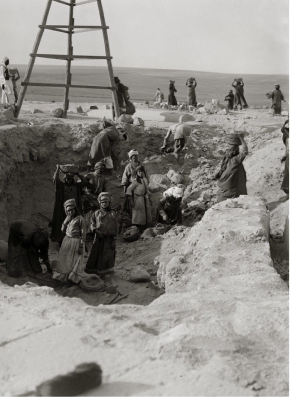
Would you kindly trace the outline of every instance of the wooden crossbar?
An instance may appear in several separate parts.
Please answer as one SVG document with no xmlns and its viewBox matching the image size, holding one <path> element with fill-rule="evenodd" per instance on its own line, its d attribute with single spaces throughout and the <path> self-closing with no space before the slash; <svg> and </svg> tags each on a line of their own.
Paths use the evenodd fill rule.
<svg viewBox="0 0 290 397">
<path fill-rule="evenodd" d="M 46 29 L 50 30 L 64 33 L 69 34 L 69 31 L 64 31 L 66 30 L 51 27 L 47 27 L 44 29 Z"/>
<path fill-rule="evenodd" d="M 65 5 L 69 5 L 70 7 L 70 4 L 61 0 L 52 0 L 54 1 Z"/>
<path fill-rule="evenodd" d="M 98 0 L 87 0 L 77 3 L 75 3 L 74 6 L 77 6 L 93 2 L 96 2 Z"/>
<path fill-rule="evenodd" d="M 48 54 L 31 54 L 29 55 L 33 58 L 37 57 L 48 58 L 64 60 L 71 59 L 94 59 L 112 59 L 112 57 L 102 56 L 97 56 L 79 55 L 66 55 Z"/>
<path fill-rule="evenodd" d="M 116 87 L 95 86 L 77 85 L 63 84 L 45 83 L 40 83 L 26 82 L 22 82 L 21 85 L 23 86 L 48 87 L 52 87 L 71 88 L 77 88 L 96 89 L 108 89 L 113 91 L 116 90 Z"/>
<path fill-rule="evenodd" d="M 92 25 L 94 26 L 80 25 L 39 25 L 39 28 L 45 29 L 54 28 L 59 28 L 76 29 L 84 29 L 82 28 L 91 29 L 109 29 L 109 27 L 107 26 L 98 26 Z"/>
<path fill-rule="evenodd" d="M 76 34 L 90 31 L 99 30 L 101 29 L 96 28 L 98 29 L 94 29 L 90 28 L 91 29 L 83 29 L 73 32 L 73 34 Z"/>
</svg>

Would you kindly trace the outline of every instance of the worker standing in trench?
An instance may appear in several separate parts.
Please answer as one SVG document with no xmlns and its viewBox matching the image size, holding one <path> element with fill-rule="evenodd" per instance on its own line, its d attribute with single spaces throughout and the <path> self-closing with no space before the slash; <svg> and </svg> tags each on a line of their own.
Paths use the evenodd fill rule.
<svg viewBox="0 0 290 397">
<path fill-rule="evenodd" d="M 164 139 L 163 146 L 159 149 L 163 152 L 170 153 L 170 152 L 174 152 L 175 157 L 179 160 L 179 154 L 184 147 L 186 142 L 185 131 L 188 127 L 183 123 L 178 123 L 170 126 Z M 174 149 L 170 148 L 169 139 L 171 134 L 175 135 L 174 136 Z"/>
<path fill-rule="evenodd" d="M 223 201 L 229 198 L 235 198 L 241 195 L 247 195 L 246 180 L 246 174 L 245 170 L 243 166 L 243 162 L 246 157 L 248 153 L 248 148 L 246 143 L 244 139 L 244 135 L 240 134 L 239 136 L 235 134 L 227 135 L 226 142 L 228 146 L 225 155 L 221 163 L 220 170 L 216 174 L 214 179 L 218 179 L 217 186 L 218 184 L 217 201 L 219 202 Z M 240 143 L 242 147 L 240 152 L 239 148 Z"/>
</svg>

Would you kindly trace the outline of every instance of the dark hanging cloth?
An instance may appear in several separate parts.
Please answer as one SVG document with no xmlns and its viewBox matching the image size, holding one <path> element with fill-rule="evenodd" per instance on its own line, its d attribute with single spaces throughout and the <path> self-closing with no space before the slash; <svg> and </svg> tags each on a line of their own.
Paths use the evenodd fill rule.
<svg viewBox="0 0 290 397">
<path fill-rule="evenodd" d="M 75 183 L 70 186 L 56 178 L 55 183 L 55 201 L 52 221 L 51 224 L 51 241 L 55 242 L 62 241 L 65 235 L 61 230 L 62 224 L 66 217 L 65 211 L 63 206 L 65 201 L 69 199 L 75 199 L 77 207 L 82 212 L 82 204 L 81 193 L 85 183 L 81 182 Z"/>
<path fill-rule="evenodd" d="M 156 217 L 156 222 L 161 223 L 166 223 L 168 222 L 174 225 L 175 224 L 181 224 L 182 222 L 182 213 L 180 205 L 181 205 L 182 198 L 178 198 L 178 199 L 172 196 L 164 198 L 162 198 L 159 203 L 157 208 Z M 165 211 L 168 217 L 168 221 L 165 222 L 160 214 L 161 210 Z"/>
<path fill-rule="evenodd" d="M 42 269 L 39 260 L 41 257 L 44 261 L 48 261 L 48 254 L 49 242 L 48 237 L 39 226 L 30 221 L 24 220 L 16 220 L 10 224 L 8 243 L 8 254 L 7 265 L 8 275 L 11 277 L 19 277 L 23 275 L 42 272 Z M 41 237 L 39 238 L 35 238 L 36 235 Z"/>
<path fill-rule="evenodd" d="M 177 106 L 177 101 L 175 96 L 175 92 L 177 92 L 177 90 L 175 88 L 174 84 L 170 83 L 169 87 L 168 104 L 168 105 Z"/>
<path fill-rule="evenodd" d="M 129 89 L 128 87 L 124 85 L 120 82 L 116 84 L 117 90 L 117 92 L 116 90 L 118 100 L 119 108 L 125 107 L 124 106 L 126 102 L 126 99 L 127 93 Z"/>
<path fill-rule="evenodd" d="M 287 120 L 281 130 L 282 134 L 283 132 L 283 136 L 282 138 L 283 142 L 286 147 L 286 153 L 285 166 L 283 179 L 282 183 L 281 188 L 286 194 L 289 194 L 289 120 Z"/>
</svg>

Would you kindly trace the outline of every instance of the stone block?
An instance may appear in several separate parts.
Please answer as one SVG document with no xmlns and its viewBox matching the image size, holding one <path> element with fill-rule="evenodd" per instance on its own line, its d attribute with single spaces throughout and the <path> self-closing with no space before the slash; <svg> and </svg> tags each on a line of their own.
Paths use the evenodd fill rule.
<svg viewBox="0 0 290 397">
<path fill-rule="evenodd" d="M 134 117 L 134 119 L 133 124 L 137 126 L 145 126 L 145 124 L 142 118 L 138 117 Z"/>
<path fill-rule="evenodd" d="M 61 118 L 63 114 L 63 109 L 59 108 L 52 110 L 50 114 L 51 114 L 52 117 Z"/>
<path fill-rule="evenodd" d="M 14 119 L 14 115 L 12 111 L 7 109 L 2 112 L 2 113 L 7 119 L 12 120 Z"/>
<path fill-rule="evenodd" d="M 39 109 L 33 109 L 31 112 L 31 114 L 43 113 L 43 111 Z"/>
<path fill-rule="evenodd" d="M 80 106 L 76 108 L 77 113 L 84 113 L 82 106 Z"/>
<path fill-rule="evenodd" d="M 139 266 L 135 266 L 130 272 L 129 279 L 133 282 L 145 282 L 150 280 L 150 275 L 143 267 Z"/>
<path fill-rule="evenodd" d="M 195 117 L 189 114 L 185 114 L 181 116 L 180 115 L 179 122 L 182 123 L 183 123 L 191 121 L 195 121 Z"/>
<path fill-rule="evenodd" d="M 173 170 L 169 170 L 167 174 L 167 176 L 171 181 L 172 182 L 175 184 L 182 184 L 184 180 L 184 177 L 180 174 L 176 172 Z"/>
</svg>

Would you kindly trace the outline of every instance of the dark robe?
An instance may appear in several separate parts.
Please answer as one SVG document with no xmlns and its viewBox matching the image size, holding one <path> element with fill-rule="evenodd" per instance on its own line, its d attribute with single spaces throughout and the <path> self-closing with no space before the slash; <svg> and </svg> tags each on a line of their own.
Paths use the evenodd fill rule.
<svg viewBox="0 0 290 397">
<path fill-rule="evenodd" d="M 82 209 L 82 201 L 81 196 L 83 187 L 86 186 L 84 182 L 73 183 L 73 184 L 68 186 L 65 182 L 60 181 L 58 177 L 55 180 L 55 201 L 52 221 L 51 224 L 51 241 L 62 241 L 66 234 L 62 232 L 61 229 L 62 224 L 66 217 L 65 211 L 63 206 L 65 201 L 69 199 L 75 199 L 77 207 L 81 213 Z"/>
<path fill-rule="evenodd" d="M 281 188 L 286 194 L 289 194 L 289 124 L 288 125 L 286 121 L 283 127 L 282 126 L 281 132 L 283 133 L 283 137 L 282 137 L 284 145 L 285 145 L 286 149 L 286 153 L 285 166 L 283 179 L 282 183 Z M 287 124 L 288 126 L 288 127 L 286 126 Z M 288 122 L 289 123 L 289 119 Z"/>
<path fill-rule="evenodd" d="M 37 246 L 33 239 L 35 233 L 41 233 L 41 228 L 33 222 L 25 220 L 16 220 L 10 224 L 8 243 L 8 254 L 7 265 L 8 275 L 12 277 L 18 277 L 29 274 L 43 272 L 39 261 L 40 258 L 47 262 L 48 258 L 49 241 L 47 237 Z"/>
<path fill-rule="evenodd" d="M 115 127 L 111 126 L 101 131 L 98 135 L 94 137 L 91 147 L 89 155 L 88 165 L 94 165 L 98 162 L 102 161 L 105 157 L 111 157 L 113 161 L 118 159 L 119 151 L 119 134 Z"/>
<path fill-rule="evenodd" d="M 234 94 L 232 93 L 230 94 L 229 94 L 225 97 L 225 101 L 228 101 L 227 108 L 229 110 L 233 110 L 234 100 Z"/>
<path fill-rule="evenodd" d="M 178 91 L 175 88 L 174 84 L 171 83 L 169 86 L 168 104 L 169 105 L 175 106 L 177 105 L 177 101 L 175 96 L 174 93 Z"/>
<path fill-rule="evenodd" d="M 89 274 L 96 274 L 100 276 L 112 273 L 114 272 L 115 256 L 115 239 L 117 236 L 118 227 L 117 216 L 114 210 L 110 209 L 107 210 L 99 209 L 92 216 L 91 231 L 97 230 L 102 233 L 103 237 L 101 238 L 95 235 L 94 242 L 86 265 L 85 272 Z"/>
<path fill-rule="evenodd" d="M 229 159 L 225 170 L 222 174 L 217 184 L 218 185 L 217 200 L 219 202 L 226 200 L 228 198 L 235 198 L 241 195 L 247 195 L 246 180 L 246 173 L 242 163 L 248 153 L 242 151 L 238 155 L 233 157 Z"/>
<path fill-rule="evenodd" d="M 272 108 L 274 109 L 274 113 L 277 114 L 281 114 L 282 103 L 280 102 L 285 99 L 284 98 L 283 93 L 279 90 L 281 89 L 275 89 L 272 93 L 271 97 L 272 99 Z"/>
<path fill-rule="evenodd" d="M 176 224 L 181 224 L 182 222 L 182 213 L 180 205 L 181 205 L 182 198 L 178 198 L 178 199 L 172 196 L 169 197 L 163 198 L 162 198 L 159 203 L 157 208 L 156 217 L 156 222 L 161 223 L 169 223 L 173 225 Z M 162 210 L 166 213 L 168 217 L 168 221 L 164 221 L 160 213 L 161 209 Z"/>
<path fill-rule="evenodd" d="M 128 93 L 128 87 L 123 85 L 122 83 L 117 83 L 116 85 L 117 89 L 116 93 L 117 95 L 119 107 L 120 108 L 124 107 L 124 100 L 126 104 L 126 101 Z"/>
<path fill-rule="evenodd" d="M 236 110 L 239 105 L 242 109 L 242 101 L 241 103 L 242 98 L 241 98 L 243 94 L 242 90 L 242 86 L 238 84 L 234 84 L 231 86 L 233 86 L 235 90 L 234 101 L 234 110 L 235 108 Z"/>
<path fill-rule="evenodd" d="M 197 85 L 196 81 L 195 80 L 192 82 L 188 81 L 191 79 L 189 79 L 186 84 L 188 87 L 188 105 L 191 106 L 197 106 L 196 95 L 195 89 Z"/>
</svg>

